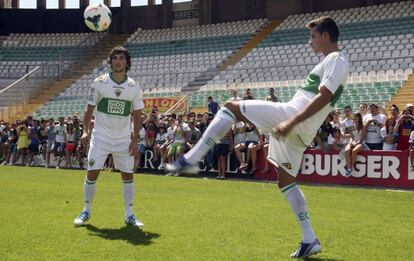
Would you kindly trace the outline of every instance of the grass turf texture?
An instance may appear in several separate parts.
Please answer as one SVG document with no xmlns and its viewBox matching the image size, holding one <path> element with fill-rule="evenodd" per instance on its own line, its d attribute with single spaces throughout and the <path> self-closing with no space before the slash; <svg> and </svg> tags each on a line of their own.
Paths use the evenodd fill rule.
<svg viewBox="0 0 414 261">
<path fill-rule="evenodd" d="M 135 213 L 145 224 L 142 231 L 125 226 L 123 222 L 124 213 L 119 174 L 103 172 L 98 182 L 92 217 L 87 226 L 77 228 L 73 227 L 73 220 L 82 208 L 84 171 L 74 171 L 36 168 L 0 167 L 0 260 L 80 260 L 84 259 L 103 260 L 292 260 L 287 256 L 296 249 L 300 240 L 300 229 L 286 201 L 275 184 L 253 182 L 223 181 L 144 175 L 135 175 L 136 200 Z M 411 260 L 414 255 L 414 227 L 414 193 L 357 188 L 323 187 L 300 185 L 307 199 L 312 223 L 323 246 L 323 252 L 311 260 Z"/>
</svg>

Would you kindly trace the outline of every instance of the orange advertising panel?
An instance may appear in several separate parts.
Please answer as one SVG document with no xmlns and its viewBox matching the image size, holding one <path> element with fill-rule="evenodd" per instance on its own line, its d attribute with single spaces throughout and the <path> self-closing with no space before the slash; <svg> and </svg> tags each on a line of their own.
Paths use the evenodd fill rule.
<svg viewBox="0 0 414 261">
<path fill-rule="evenodd" d="M 182 97 L 178 96 L 174 96 L 176 97 L 161 98 L 163 97 L 153 98 L 145 98 L 144 100 L 145 110 L 146 112 L 150 111 L 153 106 L 159 107 L 158 108 L 159 112 L 164 112 L 171 108 L 171 107 L 175 106 Z M 187 107 L 188 103 L 188 100 L 182 101 L 179 105 L 174 108 L 174 111 L 185 111 Z"/>
</svg>

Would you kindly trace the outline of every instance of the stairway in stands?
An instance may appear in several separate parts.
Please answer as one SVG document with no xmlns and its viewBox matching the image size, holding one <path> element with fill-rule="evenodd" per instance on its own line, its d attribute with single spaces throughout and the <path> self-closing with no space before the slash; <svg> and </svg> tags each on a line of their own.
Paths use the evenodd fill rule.
<svg viewBox="0 0 414 261">
<path fill-rule="evenodd" d="M 409 103 L 413 104 L 414 102 L 414 74 L 411 74 L 408 78 L 408 80 L 403 84 L 399 90 L 392 99 L 388 102 L 387 107 L 388 109 L 392 104 L 396 104 L 400 110 L 400 114 L 405 107 L 405 105 Z"/>
<path fill-rule="evenodd" d="M 64 74 L 60 79 L 53 82 L 49 85 L 42 87 L 38 96 L 30 99 L 28 103 L 25 104 L 24 109 L 10 115 L 9 121 L 14 121 L 25 117 L 31 114 L 39 108 L 45 103 L 55 97 L 74 82 L 86 74 L 90 73 L 97 65 L 101 64 L 104 59 L 106 59 L 111 49 L 116 46 L 123 44 L 129 36 L 129 34 L 115 35 L 110 35 L 108 34 L 95 45 L 96 53 L 91 53 L 82 60 L 83 64 L 79 64 L 78 69 L 70 73 Z M 12 113 L 15 110 L 11 109 Z"/>
<path fill-rule="evenodd" d="M 231 55 L 221 64 L 217 68 L 205 72 L 199 76 L 192 82 L 189 83 L 188 86 L 182 89 L 182 93 L 189 95 L 193 92 L 199 90 L 200 87 L 206 84 L 211 80 L 223 70 L 224 70 L 230 66 L 235 64 L 241 60 L 248 53 L 260 43 L 269 34 L 278 26 L 280 25 L 283 20 L 275 20 L 271 21 L 262 27 L 260 31 L 248 41 L 240 48 Z"/>
</svg>

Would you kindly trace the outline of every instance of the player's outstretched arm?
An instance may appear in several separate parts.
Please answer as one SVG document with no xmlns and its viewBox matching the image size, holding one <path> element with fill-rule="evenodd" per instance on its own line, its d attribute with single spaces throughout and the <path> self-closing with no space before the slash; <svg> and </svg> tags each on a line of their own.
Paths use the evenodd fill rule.
<svg viewBox="0 0 414 261">
<path fill-rule="evenodd" d="M 329 89 L 324 86 L 320 86 L 320 92 L 302 111 L 290 119 L 280 123 L 272 129 L 272 135 L 278 137 L 282 137 L 287 135 L 294 126 L 310 117 L 319 111 L 327 105 L 331 100 L 333 95 Z"/>
<path fill-rule="evenodd" d="M 88 104 L 85 110 L 85 112 L 83 122 L 83 126 L 84 126 L 82 135 L 81 140 L 80 138 L 81 143 L 85 143 L 87 141 L 89 132 L 89 126 L 92 119 L 93 112 L 95 108 L 96 107 L 89 104 Z"/>
<path fill-rule="evenodd" d="M 131 156 L 135 154 L 138 147 L 139 139 L 139 133 L 141 129 L 142 124 L 141 119 L 141 110 L 133 110 L 132 116 L 133 122 L 133 133 L 130 145 L 129 150 Z"/>
</svg>

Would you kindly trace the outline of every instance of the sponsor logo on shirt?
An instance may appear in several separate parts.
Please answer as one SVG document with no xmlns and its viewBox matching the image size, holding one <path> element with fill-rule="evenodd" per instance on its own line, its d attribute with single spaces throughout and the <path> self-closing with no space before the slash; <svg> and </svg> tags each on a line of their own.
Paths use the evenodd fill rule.
<svg viewBox="0 0 414 261">
<path fill-rule="evenodd" d="M 114 114 L 118 114 L 123 115 L 125 110 L 125 107 L 126 103 L 124 101 L 108 100 L 108 113 Z"/>
</svg>

